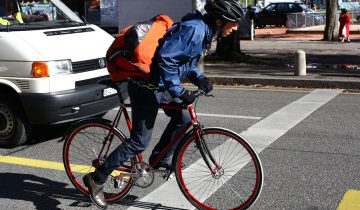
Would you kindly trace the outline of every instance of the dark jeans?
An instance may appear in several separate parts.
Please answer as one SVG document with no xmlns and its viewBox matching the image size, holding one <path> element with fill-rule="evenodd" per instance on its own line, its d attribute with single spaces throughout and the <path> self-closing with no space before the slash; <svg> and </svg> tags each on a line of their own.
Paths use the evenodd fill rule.
<svg viewBox="0 0 360 210">
<path fill-rule="evenodd" d="M 151 91 L 145 88 L 140 87 L 130 82 L 129 81 L 128 91 L 132 107 L 132 121 L 133 127 L 130 133 L 130 138 L 125 141 L 112 152 L 101 166 L 96 169 L 93 175 L 94 180 L 100 183 L 105 183 L 107 178 L 115 168 L 119 167 L 131 158 L 144 151 L 148 146 L 150 142 L 155 121 L 160 103 L 178 103 L 182 101 L 172 98 L 167 91 Z M 187 110 L 164 110 L 166 115 L 171 118 L 160 139 L 153 151 L 150 159 L 154 158 L 163 149 L 169 144 L 173 136 L 182 129 L 185 124 L 191 120 L 191 119 Z M 166 163 L 171 163 L 172 158 L 176 145 L 164 156 L 161 162 Z"/>
</svg>

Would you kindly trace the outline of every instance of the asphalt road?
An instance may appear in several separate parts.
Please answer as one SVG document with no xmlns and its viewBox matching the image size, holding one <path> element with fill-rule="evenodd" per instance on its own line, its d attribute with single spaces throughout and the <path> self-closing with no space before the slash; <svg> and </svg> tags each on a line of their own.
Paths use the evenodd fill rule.
<svg viewBox="0 0 360 210">
<path fill-rule="evenodd" d="M 360 112 L 359 107 L 360 95 L 333 90 L 293 89 L 233 87 L 216 87 L 214 91 L 214 98 L 202 98 L 197 106 L 197 112 L 202 114 L 200 118 L 204 125 L 226 127 L 244 135 L 256 149 L 259 153 L 265 173 L 264 186 L 259 199 L 251 209 L 261 210 L 276 209 L 337 209 L 341 210 L 343 205 L 355 205 L 360 199 L 360 140 L 359 122 Z M 62 150 L 63 142 L 59 142 L 61 134 L 67 127 L 64 126 L 38 128 L 38 134 L 34 138 L 35 142 L 13 149 L 0 149 L 0 197 L 1 209 L 96 209 L 88 200 L 73 188 L 62 168 Z M 111 205 L 109 209 L 126 209 L 130 205 L 140 209 L 177 209 L 163 204 L 165 199 L 159 197 L 150 201 L 143 199 L 149 193 L 153 192 L 166 181 L 158 176 L 151 187 L 144 189 L 135 187 L 128 197 L 126 201 L 131 203 L 116 203 Z M 164 114 L 160 113 L 157 122 L 153 142 L 144 154 L 146 160 L 152 147 L 161 134 L 167 119 Z M 111 119 L 116 111 L 110 111 L 106 117 Z M 170 193 L 166 199 L 179 199 Z M 42 129 L 52 135 L 40 135 Z M 218 116 L 208 116 L 204 114 L 218 114 Z"/>
</svg>

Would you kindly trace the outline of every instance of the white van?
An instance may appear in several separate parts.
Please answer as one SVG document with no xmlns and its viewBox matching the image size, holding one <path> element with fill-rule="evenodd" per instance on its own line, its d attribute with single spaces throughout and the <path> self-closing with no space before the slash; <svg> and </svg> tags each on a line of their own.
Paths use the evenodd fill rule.
<svg viewBox="0 0 360 210">
<path fill-rule="evenodd" d="M 93 116 L 101 116 L 118 105 L 118 99 L 115 91 L 97 83 L 100 79 L 109 78 L 104 57 L 114 38 L 97 26 L 85 23 L 74 13 L 59 0 L 26 1 L 22 0 L 0 0 L 0 49 L 0 147 L 12 147 L 23 144 L 29 138 L 33 125 L 55 124 L 74 121 Z M 12 13 L 5 10 L 10 8 L 15 9 Z"/>
</svg>

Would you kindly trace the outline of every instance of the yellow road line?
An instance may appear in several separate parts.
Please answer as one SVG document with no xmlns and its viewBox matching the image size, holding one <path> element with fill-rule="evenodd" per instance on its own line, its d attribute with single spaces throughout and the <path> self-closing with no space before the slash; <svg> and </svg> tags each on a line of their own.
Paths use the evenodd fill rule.
<svg viewBox="0 0 360 210">
<path fill-rule="evenodd" d="M 63 163 L 61 162 L 50 161 L 33 159 L 19 157 L 13 156 L 0 156 L 0 163 L 4 163 L 24 166 L 31 167 L 39 168 L 56 170 L 65 171 L 65 169 Z M 85 174 L 86 173 L 93 172 L 95 168 L 89 165 L 82 165 L 72 164 L 71 167 L 73 173 L 81 173 Z M 116 176 L 120 174 L 120 172 L 116 171 L 114 171 L 111 175 Z"/>
<path fill-rule="evenodd" d="M 39 160 L 26 158 L 11 156 L 0 156 L 0 162 L 5 163 L 19 165 L 27 166 L 32 167 L 49 169 L 65 171 L 64 167 L 63 163 L 51 161 Z"/>
<path fill-rule="evenodd" d="M 49 169 L 56 170 L 65 171 L 63 163 L 61 162 L 50 161 L 33 159 L 19 157 L 11 156 L 0 156 L 0 162 L 10 164 L 26 166 L 31 167 Z M 84 173 L 89 173 L 87 172 L 92 171 L 94 170 L 90 170 L 91 166 L 79 165 L 74 165 L 71 167 L 73 170 L 73 172 Z"/>
<path fill-rule="evenodd" d="M 340 203 L 337 209 L 338 210 L 359 210 L 360 208 L 360 192 L 359 190 L 355 190 L 351 189 L 345 193 L 343 198 Z"/>
</svg>

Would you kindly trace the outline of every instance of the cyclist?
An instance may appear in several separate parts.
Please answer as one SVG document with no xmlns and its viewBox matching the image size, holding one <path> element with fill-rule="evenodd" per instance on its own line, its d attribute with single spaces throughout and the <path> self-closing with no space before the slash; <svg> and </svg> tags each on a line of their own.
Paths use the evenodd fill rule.
<svg viewBox="0 0 360 210">
<path fill-rule="evenodd" d="M 211 82 L 205 76 L 196 66 L 198 60 L 215 35 L 219 32 L 224 38 L 237 29 L 239 21 L 243 19 L 243 12 L 239 3 L 237 0 L 207 0 L 205 8 L 206 14 L 202 15 L 199 11 L 198 13 L 185 15 L 180 23 L 176 24 L 168 30 L 164 37 L 163 42 L 158 52 L 156 66 L 153 65 L 151 83 L 159 86 L 155 91 L 138 84 L 143 84 L 148 81 L 138 79 L 128 84 L 128 91 L 132 108 L 132 117 L 133 127 L 130 134 L 130 139 L 125 141 L 107 157 L 104 163 L 97 168 L 95 172 L 87 174 L 83 178 L 84 184 L 88 188 L 91 200 L 95 203 L 96 206 L 103 209 L 108 208 L 103 193 L 103 185 L 113 170 L 139 153 L 143 152 L 150 143 L 153 128 L 160 103 L 182 103 L 187 105 L 194 102 L 195 96 L 193 92 L 184 88 L 181 83 L 182 77 L 187 77 L 191 82 L 207 93 L 213 89 Z M 171 118 L 161 137 L 159 142 L 155 147 L 150 157 L 150 162 L 154 159 L 159 152 L 168 145 L 170 140 L 179 132 L 184 125 L 191 120 L 188 112 L 180 110 L 166 110 L 165 114 Z M 160 167 L 171 168 L 171 160 L 175 147 L 160 162 L 155 168 Z"/>
</svg>

